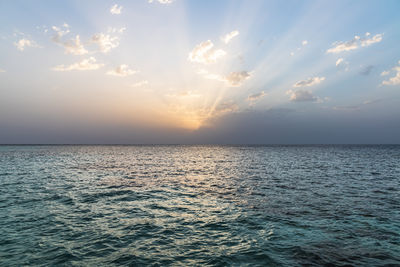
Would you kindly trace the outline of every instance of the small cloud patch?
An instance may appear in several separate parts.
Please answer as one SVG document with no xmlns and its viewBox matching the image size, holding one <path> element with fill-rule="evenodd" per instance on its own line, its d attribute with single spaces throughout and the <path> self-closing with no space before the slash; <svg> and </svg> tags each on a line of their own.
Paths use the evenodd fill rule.
<svg viewBox="0 0 400 267">
<path fill-rule="evenodd" d="M 290 101 L 297 102 L 315 102 L 319 101 L 319 98 L 314 96 L 311 91 L 302 89 L 295 91 L 293 90 L 289 90 L 285 93 L 290 96 Z"/>
<path fill-rule="evenodd" d="M 75 38 L 68 40 L 64 41 L 63 42 L 62 37 L 66 35 L 70 32 L 68 24 L 64 23 L 61 27 L 53 26 L 52 28 L 55 33 L 56 34 L 52 37 L 52 41 L 65 48 L 64 49 L 66 54 L 81 55 L 87 54 L 88 52 L 84 47 L 80 40 L 80 36 L 76 34 Z"/>
<path fill-rule="evenodd" d="M 345 42 L 341 41 L 333 43 L 333 47 L 327 50 L 326 53 L 338 53 L 346 51 L 349 51 L 357 49 L 361 47 L 366 47 L 372 45 L 372 44 L 381 42 L 383 38 L 383 34 L 377 34 L 372 37 L 371 37 L 370 33 L 366 32 L 364 39 L 359 36 L 355 36 L 352 40 L 346 41 Z"/>
<path fill-rule="evenodd" d="M 234 87 L 238 87 L 242 85 L 244 81 L 250 78 L 251 74 L 250 73 L 246 71 L 242 71 L 232 72 L 227 75 L 222 75 L 209 73 L 209 72 L 203 69 L 199 71 L 198 70 L 198 74 L 202 75 L 207 79 L 215 80 L 224 82 L 229 86 Z"/>
<path fill-rule="evenodd" d="M 91 57 L 87 59 L 83 59 L 82 61 L 69 65 L 59 65 L 53 68 L 54 71 L 71 71 L 75 70 L 82 71 L 91 70 L 95 70 L 100 68 L 104 66 L 104 64 L 102 64 L 96 63 L 96 59 L 93 57 Z"/>
<path fill-rule="evenodd" d="M 125 77 L 137 73 L 137 71 L 129 69 L 129 66 L 125 64 L 124 64 L 117 66 L 115 69 L 111 70 L 110 70 L 105 74 L 110 75 L 122 77 Z"/>
<path fill-rule="evenodd" d="M 114 15 L 118 15 L 121 14 L 122 10 L 123 7 L 121 6 L 119 6 L 117 4 L 113 5 L 110 9 L 110 13 Z"/>
<path fill-rule="evenodd" d="M 98 45 L 99 48 L 101 52 L 106 53 L 107 53 L 111 50 L 119 46 L 119 37 L 115 36 L 112 36 L 108 34 L 99 33 L 94 35 L 91 38 L 91 42 Z"/>
<path fill-rule="evenodd" d="M 23 38 L 13 44 L 17 47 L 17 49 L 20 51 L 24 51 L 26 47 L 39 47 L 35 41 L 25 38 Z"/>
<path fill-rule="evenodd" d="M 400 83 L 400 61 L 398 61 L 398 65 L 392 68 L 392 71 L 385 71 L 385 75 L 389 75 L 390 73 L 394 72 L 394 76 L 388 79 L 389 80 L 384 80 L 382 83 L 382 85 L 399 85 Z M 386 73 L 387 72 L 389 73 Z"/>
<path fill-rule="evenodd" d="M 209 40 L 208 40 L 204 42 L 203 42 L 198 45 L 189 53 L 188 60 L 192 62 L 207 64 L 213 63 L 217 62 L 218 59 L 226 55 L 225 51 L 221 49 L 215 49 L 213 48 L 214 44 Z"/>
<path fill-rule="evenodd" d="M 310 77 L 312 78 L 307 78 L 309 79 L 299 81 L 294 84 L 293 87 L 307 87 L 315 85 L 320 83 L 325 80 L 325 77 Z"/>
<path fill-rule="evenodd" d="M 227 44 L 235 37 L 239 35 L 239 31 L 235 30 L 236 31 L 233 31 L 221 37 L 221 40 L 226 44 Z"/>
</svg>

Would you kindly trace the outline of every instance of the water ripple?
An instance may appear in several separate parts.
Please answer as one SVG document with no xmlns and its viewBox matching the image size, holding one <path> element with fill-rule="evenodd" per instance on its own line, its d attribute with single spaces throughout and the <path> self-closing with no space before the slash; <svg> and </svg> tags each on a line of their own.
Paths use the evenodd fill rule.
<svg viewBox="0 0 400 267">
<path fill-rule="evenodd" d="M 0 266 L 20 266 L 24 265 L 45 266 L 63 265 L 74 266 L 118 266 L 122 265 L 179 266 L 207 265 L 212 266 L 400 266 L 400 146 L 0 146 Z"/>
</svg>

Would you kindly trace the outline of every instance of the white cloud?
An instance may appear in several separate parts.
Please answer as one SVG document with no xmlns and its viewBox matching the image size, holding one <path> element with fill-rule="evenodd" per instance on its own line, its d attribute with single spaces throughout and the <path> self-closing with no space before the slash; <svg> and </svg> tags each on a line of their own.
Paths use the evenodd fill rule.
<svg viewBox="0 0 400 267">
<path fill-rule="evenodd" d="M 7 72 L 3 69 L 0 69 L 0 73 L 2 73 Z"/>
<path fill-rule="evenodd" d="M 358 48 L 358 43 L 357 43 L 360 38 L 359 36 L 354 36 L 356 37 L 351 40 L 346 42 L 335 42 L 333 45 L 334 47 L 327 50 L 327 53 L 338 53 L 344 51 L 348 51 L 353 50 Z"/>
<path fill-rule="evenodd" d="M 379 75 L 384 76 L 386 76 L 390 74 L 390 71 L 384 71 Z"/>
<path fill-rule="evenodd" d="M 370 33 L 367 32 L 365 35 L 367 37 L 363 38 L 359 37 L 361 36 L 355 36 L 352 40 L 344 42 L 337 42 L 333 43 L 333 47 L 327 50 L 326 52 L 329 53 L 339 53 L 345 51 L 349 51 L 357 49 L 361 46 L 361 47 L 365 47 L 375 43 L 381 42 L 383 37 L 383 34 L 376 34 L 375 36 L 371 37 L 370 38 Z"/>
<path fill-rule="evenodd" d="M 294 84 L 293 87 L 306 87 L 315 85 L 320 83 L 325 80 L 325 77 L 310 77 L 312 78 L 307 78 L 309 79 L 299 81 Z"/>
<path fill-rule="evenodd" d="M 104 53 L 108 53 L 110 50 L 119 46 L 119 38 L 116 36 L 113 37 L 107 34 L 100 33 L 93 35 L 91 38 L 91 42 L 97 44 L 99 47 L 100 51 Z"/>
<path fill-rule="evenodd" d="M 289 90 L 285 93 L 290 96 L 290 101 L 297 102 L 315 102 L 319 101 L 319 98 L 314 96 L 311 91 L 307 90 L 303 90 L 301 89 L 296 91 L 290 90 Z"/>
<path fill-rule="evenodd" d="M 135 74 L 137 71 L 129 69 L 129 66 L 125 64 L 123 64 L 118 66 L 113 70 L 111 70 L 106 73 L 107 75 L 111 75 L 115 76 L 124 77 Z"/>
<path fill-rule="evenodd" d="M 104 66 L 104 64 L 102 64 L 96 63 L 96 59 L 93 57 L 91 57 L 87 59 L 83 59 L 82 61 L 72 64 L 68 66 L 64 65 L 59 65 L 53 68 L 54 71 L 67 71 L 78 70 L 82 71 L 87 70 L 95 70 L 100 68 Z"/>
<path fill-rule="evenodd" d="M 108 27 L 107 32 L 110 33 L 118 33 L 122 34 L 126 29 L 126 27 L 117 28 L 113 27 Z"/>
<path fill-rule="evenodd" d="M 247 99 L 248 101 L 253 102 L 254 102 L 264 97 L 265 95 L 266 97 L 266 93 L 263 91 L 261 91 L 261 92 L 249 95 Z"/>
<path fill-rule="evenodd" d="M 124 7 L 120 6 L 119 6 L 117 4 L 113 5 L 110 9 L 110 12 L 111 14 L 116 15 L 121 14 L 122 8 Z"/>
<path fill-rule="evenodd" d="M 232 72 L 225 76 L 217 74 L 213 74 L 203 69 L 199 71 L 198 70 L 198 74 L 202 75 L 207 79 L 215 80 L 219 81 L 224 82 L 229 86 L 234 87 L 238 87 L 242 85 L 242 84 L 245 80 L 250 78 L 251 74 L 250 73 L 246 71 Z"/>
<path fill-rule="evenodd" d="M 72 39 L 67 41 L 63 43 L 65 49 L 65 53 L 70 54 L 79 55 L 83 55 L 87 53 L 89 53 L 88 52 L 81 43 L 79 35 L 76 35 L 75 39 Z"/>
<path fill-rule="evenodd" d="M 339 58 L 336 62 L 336 66 L 338 66 L 345 60 L 343 58 Z"/>
<path fill-rule="evenodd" d="M 62 28 L 54 26 L 52 28 L 56 33 L 52 38 L 53 42 L 54 42 L 64 47 L 65 51 L 66 54 L 81 55 L 87 54 L 88 52 L 81 43 L 79 35 L 76 35 L 75 39 L 64 41 L 61 38 L 70 32 L 68 24 L 64 23 L 62 27 Z"/>
<path fill-rule="evenodd" d="M 395 73 L 395 76 L 392 77 L 387 80 L 383 81 L 382 84 L 383 85 L 399 85 L 400 83 L 400 60 L 398 63 L 398 66 L 396 66 L 392 69 Z"/>
<path fill-rule="evenodd" d="M 36 43 L 35 41 L 24 38 L 20 39 L 17 43 L 16 41 L 14 44 L 17 48 L 18 50 L 23 51 L 27 47 L 39 47 Z"/>
<path fill-rule="evenodd" d="M 335 64 L 337 68 L 343 70 L 348 71 L 349 69 L 349 63 L 342 58 L 339 58 L 336 62 Z"/>
<path fill-rule="evenodd" d="M 365 38 L 360 40 L 361 44 L 361 46 L 366 47 L 364 46 L 368 46 L 372 44 L 381 42 L 383 37 L 382 38 L 383 34 L 377 34 L 371 38 Z M 367 37 L 371 34 L 367 33 L 366 35 Z"/>
<path fill-rule="evenodd" d="M 142 81 L 137 82 L 131 85 L 131 87 L 135 87 L 135 88 L 137 87 L 141 87 L 149 84 L 150 83 L 146 80 L 142 80 Z"/>
<path fill-rule="evenodd" d="M 196 46 L 189 54 L 188 59 L 192 62 L 194 62 L 206 64 L 214 63 L 221 57 L 227 54 L 226 53 L 225 51 L 220 49 L 213 49 L 214 44 L 209 40 L 204 42 L 203 42 Z"/>
<path fill-rule="evenodd" d="M 235 30 L 236 31 L 233 31 L 221 37 L 221 40 L 226 44 L 227 44 L 235 37 L 239 35 L 239 31 Z"/>
<path fill-rule="evenodd" d="M 303 40 L 301 43 L 302 45 L 302 47 L 297 47 L 295 51 L 299 51 L 298 52 L 302 50 L 304 46 L 305 46 L 309 43 L 308 42 L 307 40 Z M 291 53 L 290 51 L 290 56 L 294 56 L 296 54 L 293 50 Z"/>
<path fill-rule="evenodd" d="M 161 4 L 170 4 L 175 0 L 157 0 L 157 2 L 159 2 Z M 148 0 L 148 3 L 152 3 L 155 1 L 153 0 Z"/>
</svg>

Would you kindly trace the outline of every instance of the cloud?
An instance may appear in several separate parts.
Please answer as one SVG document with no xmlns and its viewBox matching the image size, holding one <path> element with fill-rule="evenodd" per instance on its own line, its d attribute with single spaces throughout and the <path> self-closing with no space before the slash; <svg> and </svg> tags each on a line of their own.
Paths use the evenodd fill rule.
<svg viewBox="0 0 400 267">
<path fill-rule="evenodd" d="M 383 99 L 376 99 L 374 100 L 367 100 L 363 102 L 363 105 L 369 105 L 381 102 Z"/>
<path fill-rule="evenodd" d="M 0 73 L 2 73 L 7 72 L 3 69 L 0 69 Z"/>
<path fill-rule="evenodd" d="M 325 77 L 310 77 L 312 78 L 307 78 L 309 79 L 299 81 L 294 84 L 293 87 L 306 87 L 315 85 L 320 83 L 325 80 Z"/>
<path fill-rule="evenodd" d="M 360 38 L 359 36 L 355 36 L 352 40 L 345 42 L 337 42 L 333 43 L 334 47 L 327 50 L 327 53 L 338 53 L 340 52 L 353 50 L 358 48 L 358 43 L 357 43 Z"/>
<path fill-rule="evenodd" d="M 89 53 L 88 52 L 81 43 L 79 35 L 76 35 L 75 39 L 72 39 L 67 41 L 63 43 L 65 49 L 65 53 L 70 54 L 79 55 L 83 55 L 87 53 Z"/>
<path fill-rule="evenodd" d="M 68 24 L 64 23 L 62 27 L 63 28 L 54 26 L 52 28 L 56 33 L 52 38 L 53 42 L 54 42 L 64 47 L 65 51 L 66 54 L 81 55 L 87 54 L 89 52 L 84 48 L 83 44 L 81 44 L 79 35 L 76 35 L 76 38 L 65 41 L 62 40 L 62 37 L 66 35 L 70 32 Z"/>
<path fill-rule="evenodd" d="M 137 73 L 137 71 L 129 69 L 129 66 L 125 64 L 123 64 L 118 66 L 113 70 L 111 70 L 106 73 L 107 75 L 111 75 L 115 76 L 124 77 Z"/>
<path fill-rule="evenodd" d="M 110 50 L 119 46 L 119 38 L 116 36 L 113 37 L 107 34 L 100 33 L 93 35 L 91 38 L 91 42 L 97 44 L 99 47 L 100 51 L 104 53 L 108 53 Z"/>
<path fill-rule="evenodd" d="M 343 58 L 339 58 L 336 62 L 336 64 L 337 68 L 340 64 L 344 62 L 344 59 Z"/>
<path fill-rule="evenodd" d="M 161 4 L 170 4 L 175 0 L 157 0 L 157 2 L 159 2 Z M 148 0 L 148 3 L 152 3 L 155 1 L 153 0 Z"/>
<path fill-rule="evenodd" d="M 384 76 L 386 76 L 390 74 L 390 71 L 384 71 L 379 75 Z"/>
<path fill-rule="evenodd" d="M 239 35 L 239 31 L 235 30 L 236 31 L 233 31 L 221 37 L 221 40 L 226 44 L 227 44 L 235 37 Z"/>
<path fill-rule="evenodd" d="M 238 72 L 232 72 L 225 77 L 226 81 L 232 86 L 240 86 L 243 82 L 243 81 L 247 79 L 251 76 L 249 72 L 245 71 L 242 71 Z"/>
<path fill-rule="evenodd" d="M 100 68 L 104 66 L 104 64 L 100 64 L 96 63 L 96 59 L 93 57 L 91 57 L 87 59 L 84 59 L 81 61 L 68 66 L 64 65 L 59 65 L 53 68 L 54 71 L 67 71 L 78 70 L 82 71 L 87 70 L 95 70 Z"/>
<path fill-rule="evenodd" d="M 203 42 L 198 45 L 189 53 L 188 60 L 192 62 L 194 62 L 206 64 L 214 63 L 221 57 L 227 54 L 226 53 L 225 51 L 220 49 L 213 49 L 214 44 L 209 40 L 208 40 L 204 42 Z"/>
<path fill-rule="evenodd" d="M 36 43 L 35 41 L 24 38 L 20 39 L 17 43 L 16 41 L 14 44 L 17 48 L 18 50 L 23 51 L 27 47 L 39 47 Z"/>
<path fill-rule="evenodd" d="M 339 58 L 336 62 L 335 64 L 337 68 L 341 70 L 348 71 L 349 69 L 349 62 L 345 61 L 343 58 Z"/>
<path fill-rule="evenodd" d="M 335 106 L 334 105 L 333 110 L 346 111 L 355 111 L 360 110 L 360 106 L 356 105 L 350 105 L 348 106 Z"/>
<path fill-rule="evenodd" d="M 114 15 L 118 15 L 121 14 L 122 8 L 124 7 L 120 6 L 119 6 L 117 4 L 113 5 L 110 9 L 110 13 Z"/>
<path fill-rule="evenodd" d="M 231 113 L 237 111 L 239 108 L 238 104 L 233 101 L 225 101 L 225 102 L 218 104 L 215 109 L 213 113 L 214 116 L 219 116 L 227 113 Z"/>
<path fill-rule="evenodd" d="M 382 84 L 383 85 L 399 85 L 400 83 L 400 61 L 398 61 L 398 66 L 396 66 L 393 68 L 391 69 L 395 72 L 395 76 L 392 77 L 387 80 L 383 81 Z"/>
<path fill-rule="evenodd" d="M 368 76 L 371 72 L 374 67 L 373 65 L 369 65 L 365 67 L 360 71 L 360 73 L 361 75 Z"/>
<path fill-rule="evenodd" d="M 301 47 L 297 47 L 297 49 L 295 50 L 299 51 L 303 49 L 303 47 L 307 45 L 308 43 L 308 41 L 307 40 L 303 40 L 301 44 L 303 45 Z M 290 51 L 290 56 L 294 56 L 295 54 L 295 53 L 293 50 L 291 53 Z"/>
<path fill-rule="evenodd" d="M 261 92 L 249 95 L 247 99 L 249 101 L 252 103 L 264 97 L 265 95 L 266 97 L 266 93 L 263 91 L 261 91 Z"/>
<path fill-rule="evenodd" d="M 381 42 L 382 40 L 382 38 L 383 34 L 377 34 L 371 38 L 368 38 L 360 39 L 361 46 L 363 47 L 368 46 L 372 44 Z M 367 37 L 370 36 L 370 33 L 367 32 L 366 35 Z"/>
<path fill-rule="evenodd" d="M 110 33 L 117 33 L 122 34 L 126 29 L 126 27 L 117 28 L 113 27 L 108 27 L 107 32 Z"/>
<path fill-rule="evenodd" d="M 365 47 L 375 43 L 381 42 L 383 37 L 383 34 L 376 34 L 375 36 L 371 37 L 370 38 L 370 33 L 367 32 L 365 35 L 365 38 L 361 38 L 360 36 L 355 36 L 352 40 L 344 42 L 341 42 L 343 41 L 333 43 L 333 47 L 327 50 L 326 52 L 329 53 L 339 53 L 345 51 L 349 51 L 357 49 L 361 46 L 361 47 Z"/>
<path fill-rule="evenodd" d="M 290 101 L 297 102 L 316 102 L 320 100 L 319 98 L 314 96 L 311 91 L 301 89 L 296 91 L 290 90 L 289 90 L 285 93 L 290 96 Z"/>
<path fill-rule="evenodd" d="M 61 42 L 61 38 L 70 32 L 68 23 L 67 25 L 65 22 L 61 27 L 53 26 L 52 27 L 53 31 L 57 32 L 56 33 L 52 38 L 53 41 L 57 43 L 60 42 Z"/>
<path fill-rule="evenodd" d="M 135 88 L 137 87 L 141 87 L 149 84 L 150 83 L 146 80 L 142 80 L 142 81 L 137 82 L 131 85 L 131 87 L 135 87 Z"/>
<path fill-rule="evenodd" d="M 207 79 L 216 80 L 218 81 L 225 82 L 228 86 L 235 87 L 241 86 L 243 82 L 251 77 L 251 75 L 249 72 L 245 71 L 232 72 L 227 75 L 223 76 L 223 75 L 209 73 L 209 72 L 203 69 L 197 72 L 202 75 Z"/>
</svg>

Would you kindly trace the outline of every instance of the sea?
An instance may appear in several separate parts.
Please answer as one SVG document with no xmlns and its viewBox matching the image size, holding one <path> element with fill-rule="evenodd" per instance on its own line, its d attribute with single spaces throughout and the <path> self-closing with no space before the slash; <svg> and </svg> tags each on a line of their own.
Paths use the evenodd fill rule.
<svg viewBox="0 0 400 267">
<path fill-rule="evenodd" d="M 170 145 L 98 146 L 64 145 L 54 146 L 4 146 L 0 147 L 0 266 L 400 266 L 400 145 L 320 145 L 266 146 Z"/>
</svg>

